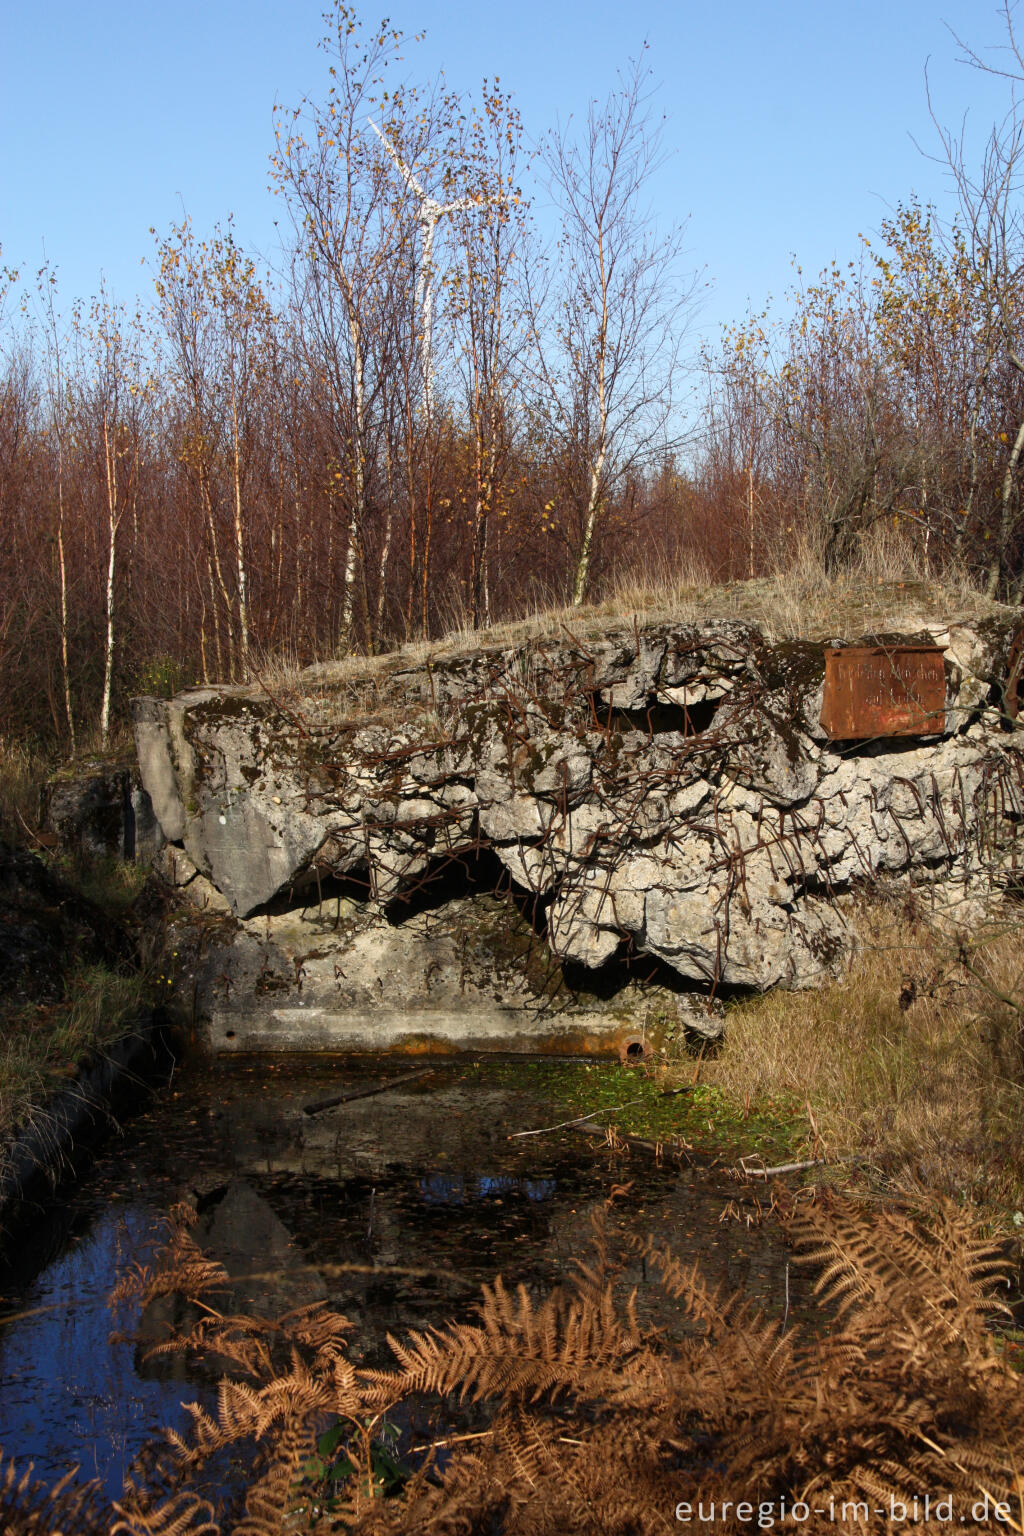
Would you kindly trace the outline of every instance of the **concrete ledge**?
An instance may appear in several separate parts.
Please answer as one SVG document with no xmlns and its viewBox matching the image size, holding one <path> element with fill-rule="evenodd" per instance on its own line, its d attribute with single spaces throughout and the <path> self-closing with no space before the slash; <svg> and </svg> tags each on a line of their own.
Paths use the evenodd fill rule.
<svg viewBox="0 0 1024 1536">
<path fill-rule="evenodd" d="M 214 1053 L 320 1052 L 346 1054 L 393 1052 L 400 1055 L 511 1052 L 528 1054 L 617 1055 L 624 1043 L 637 1037 L 637 1027 L 598 1015 L 541 1016 L 523 1009 L 407 1010 L 378 1009 L 367 1012 L 336 1012 L 314 1006 L 279 1008 L 252 1018 L 235 1011 L 215 1011 L 210 1020 L 209 1045 Z"/>
</svg>

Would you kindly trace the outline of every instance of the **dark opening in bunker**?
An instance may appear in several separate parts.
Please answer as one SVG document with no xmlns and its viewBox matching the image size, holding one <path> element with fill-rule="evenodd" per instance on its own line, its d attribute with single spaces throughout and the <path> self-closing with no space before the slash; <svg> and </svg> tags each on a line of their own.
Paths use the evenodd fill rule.
<svg viewBox="0 0 1024 1536">
<path fill-rule="evenodd" d="M 624 938 L 619 950 L 601 966 L 593 969 L 571 960 L 562 961 L 562 971 L 567 987 L 574 993 L 593 996 L 603 1000 L 613 999 L 631 985 L 657 987 L 675 993 L 706 993 L 708 989 L 681 976 L 667 964 L 656 957 L 637 952 L 631 940 Z"/>
<path fill-rule="evenodd" d="M 372 894 L 367 866 L 359 866 L 339 876 L 314 869 L 305 873 L 302 879 L 286 887 L 269 901 L 250 912 L 250 917 L 281 916 L 290 913 L 316 911 L 320 917 L 330 920 L 333 912 L 334 922 L 339 921 L 346 904 L 355 902 L 361 905 L 369 901 Z"/>
<path fill-rule="evenodd" d="M 652 737 L 669 733 L 678 733 L 688 738 L 702 735 L 711 725 L 720 704 L 721 699 L 705 699 L 689 704 L 670 702 L 652 693 L 643 705 L 631 709 L 619 708 L 605 709 L 599 716 L 603 723 L 607 720 L 612 730 L 639 731 Z"/>
<path fill-rule="evenodd" d="M 397 926 L 416 916 L 452 901 L 475 896 L 505 897 L 517 914 L 539 935 L 545 934 L 551 897 L 526 890 L 515 882 L 492 848 L 481 846 L 439 856 L 384 907 L 386 919 Z"/>
</svg>

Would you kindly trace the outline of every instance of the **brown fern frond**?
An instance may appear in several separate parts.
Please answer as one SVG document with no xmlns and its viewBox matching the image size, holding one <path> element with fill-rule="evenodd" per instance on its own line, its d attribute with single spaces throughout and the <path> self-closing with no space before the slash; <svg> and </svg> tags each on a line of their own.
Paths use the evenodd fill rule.
<svg viewBox="0 0 1024 1536">
<path fill-rule="evenodd" d="M 286 1331 L 297 1346 L 314 1351 L 321 1362 L 326 1364 L 328 1359 L 339 1360 L 344 1358 L 353 1326 L 346 1317 L 331 1310 L 322 1300 L 302 1306 L 287 1314 L 279 1320 L 280 1327 Z"/>
<path fill-rule="evenodd" d="M 639 1335 L 620 1319 L 610 1287 L 603 1290 L 598 1301 L 557 1290 L 536 1308 L 522 1285 L 513 1296 L 499 1279 L 491 1286 L 484 1286 L 479 1322 L 412 1334 L 405 1344 L 389 1336 L 389 1342 L 401 1368 L 397 1373 L 368 1373 L 380 1389 L 393 1394 L 413 1392 L 444 1393 L 457 1390 L 465 1401 L 492 1397 L 539 1399 L 593 1388 L 596 1379 L 639 1347 Z"/>
<path fill-rule="evenodd" d="M 419 1536 L 471 1536 L 488 1531 L 517 1531 L 521 1500 L 506 1487 L 499 1468 L 492 1457 L 478 1451 L 468 1452 L 451 1461 L 441 1484 L 417 1478 L 401 1500 L 378 1501 L 370 1508 L 360 1499 L 339 1513 L 342 1528 L 362 1536 L 407 1536 L 414 1531 Z"/>
<path fill-rule="evenodd" d="M 108 1527 L 112 1512 L 97 1479 L 82 1483 L 75 1482 L 77 1467 L 52 1486 L 32 1478 L 32 1463 L 20 1474 L 15 1461 L 5 1458 L 0 1450 L 0 1530 L 7 1536 L 94 1536 Z"/>
<path fill-rule="evenodd" d="M 608 1233 L 608 1212 L 606 1207 L 600 1205 L 590 1216 L 591 1240 L 591 1251 L 589 1255 L 580 1254 L 571 1259 L 568 1289 L 582 1301 L 588 1301 L 597 1306 L 602 1296 L 623 1268 L 621 1258 L 613 1255 Z"/>
<path fill-rule="evenodd" d="M 1005 1264 L 992 1244 L 979 1239 L 969 1216 L 946 1201 L 936 1209 L 929 1231 L 899 1212 L 871 1210 L 834 1202 L 784 1217 L 801 1259 L 821 1269 L 815 1288 L 826 1304 L 834 1304 L 842 1315 L 856 1310 L 865 1328 L 870 1318 L 877 1328 L 888 1318 L 887 1340 L 906 1355 L 934 1349 L 937 1336 L 960 1343 L 974 1355 L 990 1353 L 985 1342 L 987 1317 L 1006 1308 L 993 1294 L 994 1287 L 1005 1275 Z M 898 1326 L 898 1338 L 891 1331 L 894 1320 Z"/>
<path fill-rule="evenodd" d="M 743 1302 L 739 1295 L 723 1296 L 723 1287 L 710 1287 L 704 1278 L 698 1259 L 684 1265 L 670 1250 L 659 1247 L 652 1237 L 631 1239 L 631 1245 L 639 1257 L 654 1268 L 661 1287 L 670 1298 L 681 1304 L 685 1315 L 712 1336 L 725 1332 L 731 1325 Z"/>
<path fill-rule="evenodd" d="M 224 1267 L 203 1254 L 190 1233 L 197 1215 L 191 1206 L 180 1204 L 174 1207 L 167 1221 L 167 1238 L 152 1265 L 136 1265 L 118 1281 L 110 1296 L 111 1305 L 132 1302 L 145 1306 L 163 1296 L 179 1295 L 193 1301 L 229 1289 L 230 1282 Z"/>
<path fill-rule="evenodd" d="M 279 1368 L 281 1358 L 293 1349 L 313 1350 L 319 1365 L 326 1369 L 343 1356 L 351 1326 L 347 1319 L 331 1311 L 320 1301 L 302 1306 L 276 1320 L 239 1313 L 226 1316 L 208 1309 L 191 1327 L 151 1346 L 146 1350 L 146 1358 L 169 1354 L 188 1354 L 205 1358 L 215 1357 L 223 1370 L 232 1367 L 256 1381 L 265 1381 Z"/>
<path fill-rule="evenodd" d="M 348 1358 L 338 1358 L 332 1362 L 329 1376 L 332 1402 L 331 1410 L 335 1415 L 355 1418 L 368 1403 L 367 1381 L 356 1370 Z M 385 1398 L 384 1402 L 377 1406 L 390 1407 L 392 1399 Z"/>
<path fill-rule="evenodd" d="M 268 1427 L 272 1416 L 267 1413 L 264 1392 L 254 1388 L 248 1383 L 222 1378 L 218 1386 L 217 1403 L 217 1421 L 207 1420 L 212 1435 L 223 1437 L 225 1444 L 241 1439 L 251 1434 L 258 1435 Z M 195 1431 L 200 1432 L 200 1426 L 197 1422 Z"/>
<path fill-rule="evenodd" d="M 297 1410 L 295 1416 L 289 1416 L 281 1425 L 275 1437 L 271 1462 L 263 1475 L 252 1484 L 246 1497 L 244 1518 L 235 1526 L 232 1536 L 280 1536 L 288 1529 L 293 1529 L 296 1504 L 296 1488 L 303 1465 L 315 1450 L 317 1434 L 315 1427 Z"/>
<path fill-rule="evenodd" d="M 819 1292 L 840 1308 L 840 1318 L 821 1334 L 782 1328 L 752 1305 L 709 1286 L 700 1271 L 648 1242 L 640 1246 L 651 1275 L 678 1304 L 688 1326 L 682 1338 L 638 1327 L 634 1296 L 620 1296 L 603 1232 L 595 1229 L 595 1250 L 565 1285 L 539 1301 L 498 1281 L 485 1289 L 476 1318 L 391 1341 L 396 1365 L 390 1372 L 356 1370 L 345 1353 L 348 1324 L 320 1304 L 273 1321 L 205 1312 L 185 1337 L 228 1366 L 215 1416 L 194 1407 L 191 1430 L 166 1442 L 180 1492 L 215 1450 L 252 1458 L 252 1479 L 237 1536 L 282 1532 L 299 1512 L 311 1531 L 344 1529 L 353 1536 L 514 1531 L 520 1536 L 560 1536 L 567 1530 L 623 1536 L 670 1530 L 677 1501 L 733 1497 L 739 1485 L 776 1504 L 809 1495 L 884 1508 L 890 1498 L 909 1505 L 918 1490 L 955 1498 L 962 1509 L 984 1495 L 1015 1503 L 1024 1456 L 1024 1385 L 998 1356 L 989 1327 L 1001 1265 L 964 1212 L 941 1207 L 925 1222 L 822 1198 L 814 1208 L 784 1212 L 794 1243 L 819 1265 Z M 484 1438 L 452 1447 L 442 1473 L 427 1448 L 399 1498 L 380 1500 L 369 1435 L 374 1413 L 413 1393 L 489 1403 L 494 1411 Z M 343 1480 L 330 1511 L 301 1479 L 304 1462 L 332 1415 L 351 1423 L 347 1454 L 357 1469 Z M 140 1517 L 177 1519 L 170 1479 L 165 1495 L 135 1500 Z M 730 1518 L 715 1528 L 739 1532 L 743 1527 Z M 853 1516 L 828 1528 L 854 1530 Z"/>
<path fill-rule="evenodd" d="M 685 1313 L 704 1328 L 703 1379 L 709 1374 L 707 1367 L 712 1364 L 723 1380 L 740 1379 L 760 1382 L 765 1394 L 774 1395 L 792 1375 L 797 1336 L 794 1330 L 784 1336 L 781 1323 L 767 1318 L 756 1308 L 738 1297 L 721 1298 L 721 1292 L 708 1287 L 697 1265 L 683 1267 L 673 1255 L 649 1242 L 642 1249 L 649 1265 L 665 1291 L 682 1304 Z"/>
<path fill-rule="evenodd" d="M 110 1528 L 110 1536 L 221 1536 L 221 1526 L 216 1523 L 212 1506 L 193 1492 L 186 1490 L 174 1494 L 149 1509 L 134 1507 L 132 1501 L 116 1502 L 114 1507 L 119 1517 Z"/>
</svg>

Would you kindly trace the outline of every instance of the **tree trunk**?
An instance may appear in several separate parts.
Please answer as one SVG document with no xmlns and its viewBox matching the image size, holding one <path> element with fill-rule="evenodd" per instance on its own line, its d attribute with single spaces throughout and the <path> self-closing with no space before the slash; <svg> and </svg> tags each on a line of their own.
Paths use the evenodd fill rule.
<svg viewBox="0 0 1024 1536">
<path fill-rule="evenodd" d="M 364 364 L 360 323 L 354 308 L 354 298 L 350 292 L 347 296 L 348 321 L 353 353 L 353 385 L 355 409 L 355 439 L 353 455 L 353 500 L 349 521 L 344 573 L 341 620 L 341 630 L 347 647 L 351 649 L 359 539 L 364 520 L 365 498 L 366 437 Z"/>
<path fill-rule="evenodd" d="M 60 642 L 62 683 L 65 711 L 69 735 L 69 749 L 72 759 L 76 754 L 76 737 L 70 685 L 68 631 L 68 594 L 64 530 L 65 514 L 63 484 L 63 427 L 58 442 L 58 519 L 57 542 L 60 588 Z"/>
<path fill-rule="evenodd" d="M 248 681 L 250 669 L 250 657 L 247 594 L 247 575 L 244 548 L 244 532 L 240 467 L 239 435 L 236 400 L 232 389 L 233 462 L 234 518 L 234 530 L 239 619 L 240 653 L 240 668 L 242 681 Z"/>
<path fill-rule="evenodd" d="M 1024 447 L 1024 420 L 1021 420 L 1004 476 L 1002 489 L 1000 523 L 997 549 L 989 566 L 986 592 L 989 597 L 995 597 L 1003 574 L 1012 533 L 1013 518 L 1011 507 L 1016 470 Z"/>
<path fill-rule="evenodd" d="M 110 439 L 108 413 L 104 408 L 103 429 L 108 516 L 108 555 L 105 600 L 106 630 L 104 658 L 104 673 L 100 717 L 100 739 L 103 750 L 107 747 L 109 735 L 115 638 L 114 607 L 116 560 L 116 541 L 119 517 L 117 509 L 117 471 L 115 451 Z"/>
<path fill-rule="evenodd" d="M 605 455 L 603 448 L 591 470 L 591 479 L 587 510 L 584 522 L 583 537 L 575 571 L 572 598 L 572 606 L 577 607 L 583 603 L 589 571 L 595 525 L 600 508 L 601 473 L 603 469 Z"/>
</svg>

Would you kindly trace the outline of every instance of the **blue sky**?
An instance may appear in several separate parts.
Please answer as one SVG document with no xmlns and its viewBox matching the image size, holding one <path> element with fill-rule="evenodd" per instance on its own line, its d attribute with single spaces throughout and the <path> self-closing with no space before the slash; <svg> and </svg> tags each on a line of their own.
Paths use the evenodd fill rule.
<svg viewBox="0 0 1024 1536">
<path fill-rule="evenodd" d="M 806 272 L 858 255 L 858 232 L 872 233 L 900 197 L 944 198 L 944 173 L 915 147 L 936 148 L 923 81 L 927 58 L 935 103 L 944 120 L 957 125 L 965 111 L 977 144 L 1006 105 L 1005 87 L 962 65 L 946 24 L 981 50 L 1003 39 L 999 12 L 985 0 L 859 0 L 856 6 L 832 0 L 657 0 L 522 0 L 516 9 L 482 0 L 387 0 L 379 7 L 358 6 L 368 25 L 385 13 L 408 35 L 426 29 L 426 41 L 407 47 L 409 77 L 428 78 L 443 67 L 451 85 L 471 89 L 494 73 L 513 91 L 531 135 L 585 111 L 589 97 L 604 98 L 621 63 L 649 42 L 668 154 L 651 196 L 663 219 L 689 219 L 685 246 L 709 283 L 699 328 L 706 332 L 786 289 L 793 252 Z M 270 254 L 279 207 L 267 191 L 273 103 L 324 93 L 327 61 L 316 47 L 326 0 L 177 0 L 172 7 L 132 0 L 37 0 L 33 7 L 3 0 L 0 99 L 4 152 L 0 166 L 0 238 L 4 261 L 32 270 L 46 253 L 59 270 L 62 300 L 94 294 L 102 276 L 114 298 L 149 297 L 150 225 L 163 232 L 186 208 L 201 233 L 232 212 L 240 239 Z"/>
</svg>

